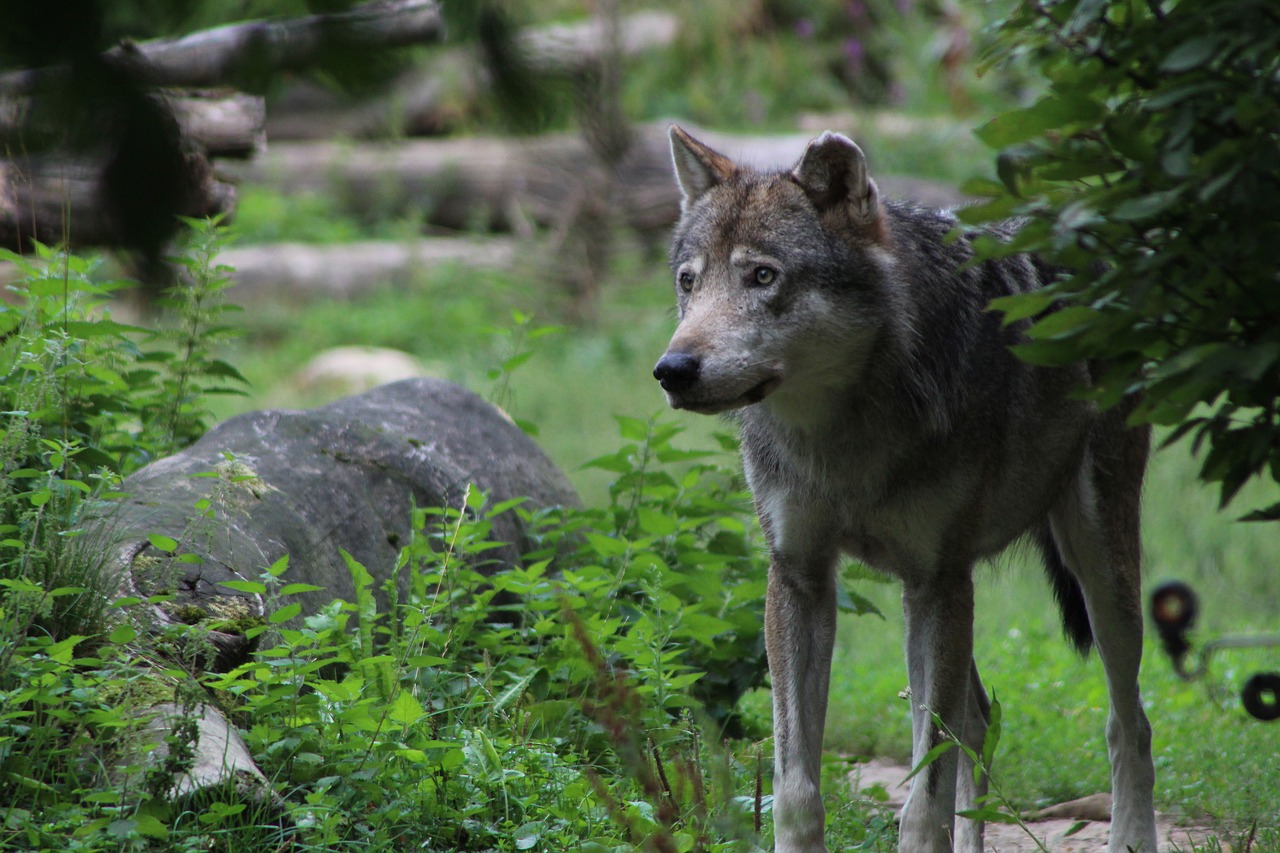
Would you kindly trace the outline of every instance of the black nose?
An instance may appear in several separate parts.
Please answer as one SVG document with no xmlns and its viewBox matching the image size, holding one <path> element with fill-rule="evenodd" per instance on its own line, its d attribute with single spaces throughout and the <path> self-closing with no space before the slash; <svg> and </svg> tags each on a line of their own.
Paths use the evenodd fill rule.
<svg viewBox="0 0 1280 853">
<path fill-rule="evenodd" d="M 700 368 L 700 359 L 696 356 L 679 352 L 674 353 L 668 352 L 657 363 L 653 371 L 653 375 L 660 383 L 663 389 L 669 392 L 677 393 L 688 389 L 697 382 Z"/>
</svg>

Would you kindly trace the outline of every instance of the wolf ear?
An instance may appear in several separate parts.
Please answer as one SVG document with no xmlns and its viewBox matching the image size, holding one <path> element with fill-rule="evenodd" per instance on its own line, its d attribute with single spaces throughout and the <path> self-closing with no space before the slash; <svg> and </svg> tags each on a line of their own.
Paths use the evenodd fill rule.
<svg viewBox="0 0 1280 853">
<path fill-rule="evenodd" d="M 870 225 L 877 223 L 881 215 L 879 192 L 874 181 L 868 175 L 865 156 L 862 151 L 852 140 L 838 133 L 827 131 L 809 143 L 800 161 L 792 171 L 791 176 L 821 212 L 843 205 L 857 224 Z"/>
<path fill-rule="evenodd" d="M 677 181 L 682 194 L 682 212 L 687 210 L 699 198 L 713 187 L 729 179 L 736 170 L 735 165 L 727 158 L 695 139 L 677 125 L 672 125 L 670 129 L 671 152 Z"/>
</svg>

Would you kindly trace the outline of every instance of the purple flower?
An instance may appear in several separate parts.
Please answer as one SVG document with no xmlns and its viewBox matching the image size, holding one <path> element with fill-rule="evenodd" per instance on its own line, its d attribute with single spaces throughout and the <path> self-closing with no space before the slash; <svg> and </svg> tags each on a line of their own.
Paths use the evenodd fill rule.
<svg viewBox="0 0 1280 853">
<path fill-rule="evenodd" d="M 797 36 L 802 39 L 810 39 L 815 35 L 816 27 L 812 19 L 808 18 L 801 18 L 794 24 L 794 31 Z"/>
</svg>

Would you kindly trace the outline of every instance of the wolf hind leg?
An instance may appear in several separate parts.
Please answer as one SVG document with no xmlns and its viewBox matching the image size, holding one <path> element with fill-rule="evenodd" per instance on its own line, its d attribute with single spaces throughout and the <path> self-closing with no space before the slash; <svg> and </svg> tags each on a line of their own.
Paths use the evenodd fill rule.
<svg viewBox="0 0 1280 853">
<path fill-rule="evenodd" d="M 1095 445 L 1073 484 L 1050 515 L 1052 533 L 1065 562 L 1080 583 L 1098 652 L 1103 664 L 1111 704 L 1106 731 L 1112 778 L 1113 810 L 1108 853 L 1157 853 L 1153 801 L 1154 769 L 1151 751 L 1151 728 L 1142 704 L 1138 680 L 1143 648 L 1143 624 L 1140 582 L 1139 501 L 1147 438 L 1144 432 L 1116 429 L 1105 436 L 1111 444 Z"/>
<path fill-rule="evenodd" d="M 963 733 L 958 733 L 963 744 L 981 758 L 990 719 L 990 701 L 981 681 L 976 663 L 971 661 L 969 698 Z M 964 753 L 959 758 L 956 804 L 957 812 L 979 809 L 988 792 L 988 774 L 991 768 L 986 767 L 976 774 L 974 762 Z M 955 850 L 959 853 L 982 853 L 984 822 L 956 816 Z"/>
</svg>

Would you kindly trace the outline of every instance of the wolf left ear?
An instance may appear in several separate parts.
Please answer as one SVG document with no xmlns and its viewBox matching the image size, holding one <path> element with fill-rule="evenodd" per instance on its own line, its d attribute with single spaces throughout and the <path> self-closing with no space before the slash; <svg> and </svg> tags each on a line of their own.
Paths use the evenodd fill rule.
<svg viewBox="0 0 1280 853">
<path fill-rule="evenodd" d="M 713 187 L 728 180 L 737 169 L 731 160 L 698 141 L 677 125 L 672 125 L 670 129 L 671 151 L 677 182 L 682 194 L 682 212 L 686 211 L 700 197 Z"/>
<path fill-rule="evenodd" d="M 850 138 L 827 130 L 821 136 L 809 143 L 800 161 L 792 171 L 791 176 L 821 212 L 845 205 L 855 222 L 865 225 L 875 224 L 881 216 L 879 192 L 874 181 L 868 175 L 865 154 Z"/>
</svg>

